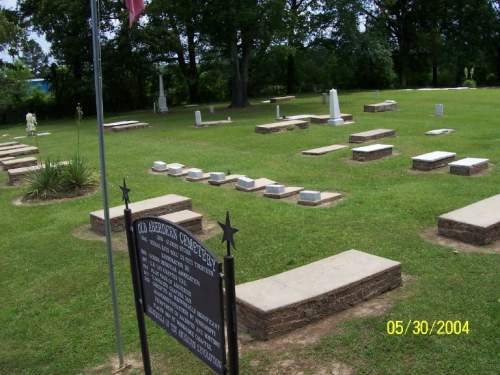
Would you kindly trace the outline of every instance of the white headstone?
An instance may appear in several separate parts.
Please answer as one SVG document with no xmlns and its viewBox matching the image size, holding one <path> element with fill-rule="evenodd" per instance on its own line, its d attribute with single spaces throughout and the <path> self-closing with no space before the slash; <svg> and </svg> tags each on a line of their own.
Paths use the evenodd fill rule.
<svg viewBox="0 0 500 375">
<path fill-rule="evenodd" d="M 285 192 L 285 187 L 284 185 L 276 184 L 270 184 L 265 187 L 265 193 L 272 194 L 281 194 Z"/>
<path fill-rule="evenodd" d="M 226 177 L 224 172 L 211 172 L 210 175 L 210 180 L 213 181 L 219 182 L 224 181 Z"/>
<path fill-rule="evenodd" d="M 322 104 L 326 104 L 328 100 L 328 93 L 322 93 Z"/>
<path fill-rule="evenodd" d="M 203 177 L 203 172 L 201 169 L 195 168 L 191 168 L 188 172 L 188 177 L 191 178 L 198 179 Z"/>
<path fill-rule="evenodd" d="M 276 119 L 280 119 L 281 117 L 280 113 L 280 109 L 279 105 L 276 105 Z"/>
<path fill-rule="evenodd" d="M 195 111 L 195 126 L 200 126 L 202 125 L 202 121 L 201 112 L 199 111 Z"/>
<path fill-rule="evenodd" d="M 299 193 L 299 200 L 304 201 L 317 201 L 321 199 L 321 195 L 320 191 L 319 191 L 304 190 Z"/>
<path fill-rule="evenodd" d="M 436 104 L 435 107 L 435 115 L 440 117 L 444 115 L 444 105 L 442 104 Z"/>
<path fill-rule="evenodd" d="M 182 173 L 183 169 L 184 168 L 180 165 L 176 165 L 176 166 L 168 168 L 168 172 L 172 174 L 178 174 Z"/>
<path fill-rule="evenodd" d="M 330 114 L 330 119 L 328 120 L 328 124 L 335 125 L 340 125 L 344 124 L 344 120 L 342 119 L 340 109 L 337 92 L 335 89 L 331 89 L 330 92 L 329 96 Z"/>
<path fill-rule="evenodd" d="M 209 111 L 212 115 L 214 112 L 214 107 L 215 106 L 211 105 L 209 107 Z"/>
<path fill-rule="evenodd" d="M 158 111 L 161 113 L 168 112 L 167 102 L 164 91 L 163 82 L 163 75 L 159 73 L 159 95 L 158 102 L 159 106 Z"/>
<path fill-rule="evenodd" d="M 163 171 L 167 169 L 167 164 L 165 162 L 161 161 L 154 161 L 153 166 L 153 170 L 158 171 Z"/>
<path fill-rule="evenodd" d="M 184 166 L 183 164 L 179 163 L 169 163 L 171 164 L 167 164 L 166 166 L 168 170 L 173 169 L 183 168 Z"/>
<path fill-rule="evenodd" d="M 253 188 L 255 185 L 255 180 L 252 179 L 245 176 L 238 178 L 238 182 L 237 183 L 240 187 L 247 188 Z"/>
</svg>

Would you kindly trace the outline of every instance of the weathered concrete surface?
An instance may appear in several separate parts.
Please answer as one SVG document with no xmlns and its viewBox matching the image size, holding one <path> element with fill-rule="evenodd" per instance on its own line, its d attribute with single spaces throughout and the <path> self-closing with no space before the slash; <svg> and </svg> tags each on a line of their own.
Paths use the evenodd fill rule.
<svg viewBox="0 0 500 375">
<path fill-rule="evenodd" d="M 184 228 L 193 233 L 198 233 L 202 232 L 202 223 L 203 215 L 193 211 L 189 210 L 183 210 L 159 216 L 159 218 L 163 219 L 178 225 Z"/>
<path fill-rule="evenodd" d="M 331 152 L 346 148 L 348 146 L 338 144 L 335 144 L 327 146 L 312 149 L 303 151 L 302 150 L 302 154 L 316 156 L 325 154 Z"/>
<path fill-rule="evenodd" d="M 362 161 L 362 162 L 366 161 L 370 161 L 380 159 L 384 157 L 392 155 L 393 145 L 379 144 L 372 144 L 374 145 L 365 146 L 352 149 L 352 156 L 353 160 Z"/>
<path fill-rule="evenodd" d="M 371 130 L 358 133 L 352 134 L 350 135 L 349 140 L 350 143 L 362 143 L 367 141 L 386 137 L 390 137 L 395 136 L 396 131 L 393 129 L 375 129 Z"/>
<path fill-rule="evenodd" d="M 305 120 L 289 120 L 287 121 L 280 121 L 272 123 L 260 125 L 256 125 L 255 131 L 256 133 L 265 134 L 282 131 L 293 130 L 297 128 L 304 129 L 309 127 L 309 122 Z"/>
<path fill-rule="evenodd" d="M 455 175 L 470 176 L 479 173 L 484 170 L 488 168 L 489 164 L 489 159 L 483 158 L 465 158 L 450 163 L 448 164 L 450 168 L 450 173 Z"/>
</svg>

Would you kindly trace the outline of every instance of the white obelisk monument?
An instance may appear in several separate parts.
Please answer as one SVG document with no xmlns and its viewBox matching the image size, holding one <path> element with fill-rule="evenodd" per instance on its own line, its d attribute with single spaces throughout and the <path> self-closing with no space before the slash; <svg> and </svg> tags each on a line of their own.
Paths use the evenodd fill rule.
<svg viewBox="0 0 500 375">
<path fill-rule="evenodd" d="M 343 125 L 344 121 L 341 115 L 340 109 L 337 92 L 335 89 L 331 89 L 329 93 L 330 118 L 328 121 L 328 124 L 337 126 L 338 125 Z"/>
<path fill-rule="evenodd" d="M 158 109 L 159 113 L 163 113 L 168 112 L 167 102 L 164 91 L 163 80 L 163 76 L 160 72 L 159 77 L 159 90 L 158 105 Z"/>
</svg>

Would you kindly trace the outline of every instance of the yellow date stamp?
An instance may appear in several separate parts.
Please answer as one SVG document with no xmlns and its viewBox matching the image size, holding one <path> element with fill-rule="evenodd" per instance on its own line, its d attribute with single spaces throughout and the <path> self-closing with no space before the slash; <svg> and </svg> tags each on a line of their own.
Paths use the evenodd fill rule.
<svg viewBox="0 0 500 375">
<path fill-rule="evenodd" d="M 464 334 L 468 335 L 471 331 L 468 320 L 413 320 L 411 319 L 406 321 L 402 320 L 388 320 L 386 323 L 386 333 L 389 335 L 401 336 L 402 335 L 420 335 L 424 336 L 437 335 L 441 336 L 446 335 L 460 335 Z"/>
</svg>

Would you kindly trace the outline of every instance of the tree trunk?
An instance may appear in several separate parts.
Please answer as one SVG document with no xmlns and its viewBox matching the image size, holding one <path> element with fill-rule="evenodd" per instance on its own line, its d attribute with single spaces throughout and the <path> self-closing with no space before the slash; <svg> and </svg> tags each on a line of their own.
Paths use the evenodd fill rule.
<svg viewBox="0 0 500 375">
<path fill-rule="evenodd" d="M 248 46 L 243 42 L 242 57 L 239 56 L 237 37 L 236 34 L 231 42 L 231 61 L 233 73 L 232 75 L 231 90 L 231 102 L 230 107 L 242 108 L 248 105 L 247 87 L 248 85 L 248 73 L 250 53 Z"/>
<path fill-rule="evenodd" d="M 293 53 L 289 53 L 287 59 L 287 94 L 295 94 L 296 92 L 296 71 L 295 60 L 295 56 Z"/>
<path fill-rule="evenodd" d="M 438 66 L 436 62 L 437 61 L 433 61 L 432 66 L 432 81 L 433 87 L 437 87 L 438 83 Z"/>
<path fill-rule="evenodd" d="M 192 103 L 200 103 L 200 94 L 199 79 L 197 66 L 196 59 L 195 40 L 195 35 L 194 30 L 192 24 L 187 26 L 188 53 L 189 58 L 188 81 L 190 101 Z"/>
</svg>

